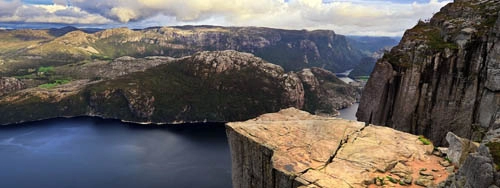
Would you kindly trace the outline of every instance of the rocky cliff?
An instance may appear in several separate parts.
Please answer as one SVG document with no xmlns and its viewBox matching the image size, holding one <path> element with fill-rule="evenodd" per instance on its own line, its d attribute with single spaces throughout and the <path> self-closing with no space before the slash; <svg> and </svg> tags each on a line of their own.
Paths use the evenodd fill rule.
<svg viewBox="0 0 500 188">
<path fill-rule="evenodd" d="M 297 74 L 302 82 L 305 91 L 304 93 L 305 101 L 303 109 L 314 114 L 324 114 L 331 115 L 336 113 L 336 109 L 341 109 L 346 108 L 352 105 L 353 101 L 356 101 L 360 93 L 359 89 L 347 85 L 332 73 L 324 69 L 314 67 L 309 69 L 304 69 Z"/>
<path fill-rule="evenodd" d="M 176 59 L 165 57 L 156 57 L 140 58 L 124 57 L 109 61 L 96 61 L 75 65 L 62 66 L 40 70 L 37 74 L 24 77 L 20 80 L 33 84 L 38 77 L 59 78 L 71 75 L 75 80 L 60 80 L 18 91 L 9 90 L 10 93 L 0 98 L 0 124 L 6 124 L 65 116 L 65 117 L 89 115 L 135 122 L 156 123 L 195 122 L 211 121 L 218 122 L 245 120 L 265 113 L 278 111 L 283 108 L 294 107 L 316 113 L 336 115 L 338 109 L 353 103 L 358 92 L 352 87 L 342 83 L 330 72 L 317 68 L 304 70 L 299 73 L 287 72 L 279 66 L 268 62 L 251 54 L 233 51 L 216 51 L 214 52 L 201 52 L 192 56 Z M 332 99 L 324 100 L 325 96 Z"/>
<path fill-rule="evenodd" d="M 500 121 L 500 24 L 499 16 L 500 2 L 496 0 L 455 0 L 455 2 L 447 5 L 428 22 L 421 21 L 413 28 L 407 31 L 399 45 L 394 48 L 378 62 L 365 89 L 357 114 L 358 120 L 379 125 L 386 125 L 402 131 L 418 134 L 422 134 L 428 137 L 438 145 L 444 145 L 446 132 L 452 132 L 462 137 L 480 140 L 483 134 L 488 130 L 498 128 Z"/>
<path fill-rule="evenodd" d="M 0 39 L 5 40 L 11 48 L 0 47 L 0 59 L 5 63 L 0 68 L 0 73 L 11 75 L 19 75 L 25 73 L 27 69 L 41 66 L 69 64 L 90 59 L 97 59 L 106 60 L 126 56 L 138 57 L 155 56 L 169 56 L 177 58 L 192 55 L 198 52 L 203 51 L 233 50 L 251 53 L 265 60 L 281 66 L 287 71 L 299 71 L 304 68 L 315 67 L 321 67 L 331 71 L 343 71 L 353 68 L 364 55 L 356 48 L 351 47 L 344 36 L 338 35 L 332 31 L 320 30 L 313 31 L 297 30 L 286 30 L 266 28 L 248 27 L 186 26 L 181 27 L 164 27 L 148 28 L 141 30 L 132 30 L 125 28 L 118 28 L 105 30 L 94 33 L 88 33 L 78 30 L 72 31 L 61 35 L 63 31 L 54 32 L 50 30 L 17 30 L 0 32 Z"/>
<path fill-rule="evenodd" d="M 232 172 L 233 188 L 256 187 L 286 188 L 295 187 L 320 187 L 331 188 L 381 186 L 408 186 L 412 185 L 429 186 L 443 185 L 448 175 L 441 165 L 444 160 L 430 154 L 433 149 L 433 145 L 426 145 L 416 136 L 384 127 L 369 125 L 359 122 L 316 116 L 290 107 L 277 113 L 266 114 L 244 122 L 238 122 L 228 123 L 226 129 L 232 156 Z"/>
</svg>

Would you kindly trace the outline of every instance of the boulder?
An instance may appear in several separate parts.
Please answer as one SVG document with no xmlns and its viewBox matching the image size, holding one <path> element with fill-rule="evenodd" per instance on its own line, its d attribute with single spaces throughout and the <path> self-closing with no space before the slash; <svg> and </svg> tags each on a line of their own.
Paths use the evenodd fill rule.
<svg viewBox="0 0 500 188">
<path fill-rule="evenodd" d="M 447 154 L 449 160 L 450 159 L 453 164 L 457 166 L 461 166 L 466 159 L 467 156 L 471 153 L 472 153 L 476 152 L 478 147 L 479 147 L 479 143 L 473 142 L 467 139 L 463 138 L 461 138 L 451 132 L 448 132 L 448 133 L 446 137 L 447 142 L 448 140 L 449 146 Z"/>
</svg>

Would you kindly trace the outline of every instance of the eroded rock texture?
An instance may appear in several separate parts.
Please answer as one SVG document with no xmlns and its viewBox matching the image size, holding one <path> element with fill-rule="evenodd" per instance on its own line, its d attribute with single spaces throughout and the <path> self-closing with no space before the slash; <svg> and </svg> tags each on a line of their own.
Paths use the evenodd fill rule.
<svg viewBox="0 0 500 188">
<path fill-rule="evenodd" d="M 15 78 L 7 77 L 1 77 L 0 80 L 0 96 L 9 93 L 19 90 L 23 89 L 26 87 L 25 84 L 21 81 Z"/>
<path fill-rule="evenodd" d="M 227 133 L 231 149 L 232 159 L 233 187 L 247 187 L 363 187 L 380 183 L 378 177 L 387 185 L 391 184 L 386 177 L 391 177 L 399 184 L 411 183 L 426 174 L 434 178 L 426 178 L 427 185 L 436 185 L 441 181 L 445 180 L 447 173 L 442 172 L 434 177 L 433 172 L 423 172 L 419 170 L 424 167 L 431 169 L 440 167 L 438 157 L 430 155 L 433 145 L 424 145 L 416 136 L 389 128 L 370 125 L 366 127 L 364 123 L 334 118 L 320 117 L 290 107 L 277 113 L 266 114 L 244 122 L 227 123 Z"/>
<path fill-rule="evenodd" d="M 480 140 L 482 135 L 488 130 L 498 128 L 500 124 L 500 76 L 499 72 L 500 64 L 500 21 L 498 17 L 500 9 L 500 2 L 496 0 L 458 0 L 447 5 L 428 22 L 420 22 L 413 28 L 407 31 L 399 45 L 394 48 L 378 62 L 372 75 L 366 86 L 357 115 L 358 120 L 379 125 L 386 125 L 396 129 L 415 134 L 422 134 L 428 137 L 438 145 L 446 144 L 445 135 L 450 131 L 461 137 Z"/>
</svg>

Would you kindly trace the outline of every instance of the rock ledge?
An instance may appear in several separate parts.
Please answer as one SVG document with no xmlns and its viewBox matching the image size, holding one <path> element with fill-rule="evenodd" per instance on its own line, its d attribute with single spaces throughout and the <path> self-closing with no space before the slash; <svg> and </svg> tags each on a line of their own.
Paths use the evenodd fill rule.
<svg viewBox="0 0 500 188">
<path fill-rule="evenodd" d="M 293 108 L 288 108 L 276 113 L 266 114 L 244 122 L 227 123 L 227 133 L 231 149 L 233 170 L 233 187 L 364 187 L 380 185 L 414 184 L 412 180 L 418 180 L 422 173 L 433 177 L 426 182 L 430 185 L 436 185 L 445 180 L 448 175 L 439 164 L 440 158 L 430 154 L 433 149 L 433 145 L 424 145 L 417 136 L 384 127 L 369 125 L 359 122 L 333 118 L 316 116 Z M 424 173 L 421 169 L 430 169 Z M 391 184 L 391 179 L 396 182 Z"/>
</svg>

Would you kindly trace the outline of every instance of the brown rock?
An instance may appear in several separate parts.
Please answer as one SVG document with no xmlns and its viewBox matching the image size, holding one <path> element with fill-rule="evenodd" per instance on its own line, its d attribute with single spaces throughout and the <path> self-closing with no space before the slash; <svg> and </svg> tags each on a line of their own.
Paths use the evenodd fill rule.
<svg viewBox="0 0 500 188">
<path fill-rule="evenodd" d="M 405 165 L 403 163 L 399 163 L 399 161 L 394 168 L 389 171 L 393 174 L 395 174 L 401 177 L 403 177 L 407 175 L 412 173 L 410 168 L 409 168 Z M 401 175 L 398 175 L 399 174 Z"/>
<path fill-rule="evenodd" d="M 434 175 L 430 172 L 424 171 L 421 170 L 419 173 L 420 175 L 425 176 L 432 176 Z"/>
<path fill-rule="evenodd" d="M 451 162 L 457 166 L 461 166 L 465 160 L 469 153 L 473 153 L 476 152 L 478 147 L 479 147 L 479 143 L 473 142 L 467 139 L 463 138 L 461 138 L 451 132 L 448 132 L 447 136 L 446 134 L 446 139 L 449 144 L 449 146 L 447 156 L 451 161 Z"/>
<path fill-rule="evenodd" d="M 19 90 L 23 89 L 26 87 L 24 83 L 21 81 L 15 78 L 7 77 L 0 77 L 0 96 Z"/>
<path fill-rule="evenodd" d="M 324 187 L 358 187 L 381 182 L 367 181 L 380 177 L 386 177 L 385 173 L 391 171 L 408 173 L 410 169 L 398 161 L 409 161 L 418 160 L 422 163 L 432 163 L 428 159 L 430 155 L 429 147 L 418 142 L 418 136 L 408 134 L 385 127 L 374 126 L 370 125 L 365 127 L 363 123 L 339 119 L 316 116 L 291 108 L 276 113 L 266 114 L 254 119 L 243 122 L 228 123 L 227 130 L 231 149 L 233 164 L 233 187 L 246 187 L 256 182 L 261 182 L 252 187 L 285 187 L 291 185 L 298 185 Z M 277 178 L 273 179 L 272 173 L 285 174 L 285 179 Z M 411 176 L 405 176 L 406 182 L 411 184 Z M 271 164 L 273 170 L 266 167 Z M 265 169 L 260 167 L 265 165 Z"/>
<path fill-rule="evenodd" d="M 420 176 L 414 183 L 417 185 L 425 187 L 429 187 L 433 185 L 434 184 L 432 180 L 433 180 L 433 177 L 431 176 Z"/>
<path fill-rule="evenodd" d="M 452 164 L 447 160 L 441 160 L 443 161 L 439 161 L 439 162 L 441 166 L 446 167 L 450 166 Z"/>
</svg>

